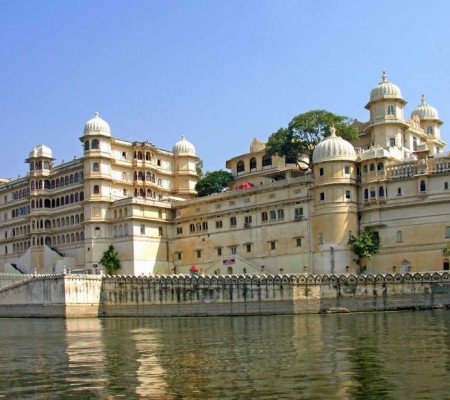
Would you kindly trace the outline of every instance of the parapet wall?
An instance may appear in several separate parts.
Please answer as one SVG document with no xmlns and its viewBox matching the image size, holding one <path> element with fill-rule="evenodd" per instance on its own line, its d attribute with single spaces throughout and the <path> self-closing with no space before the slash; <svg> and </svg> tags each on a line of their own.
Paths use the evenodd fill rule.
<svg viewBox="0 0 450 400">
<path fill-rule="evenodd" d="M 274 276 L 256 275 L 236 275 L 191 277 L 178 275 L 164 276 L 111 276 L 61 275 L 29 276 L 25 280 L 0 289 L 0 316 L 84 317 L 101 316 L 105 317 L 124 316 L 195 316 L 289 314 L 378 311 L 413 309 L 450 308 L 450 274 L 446 272 L 431 273 L 370 275 L 278 275 Z"/>
</svg>

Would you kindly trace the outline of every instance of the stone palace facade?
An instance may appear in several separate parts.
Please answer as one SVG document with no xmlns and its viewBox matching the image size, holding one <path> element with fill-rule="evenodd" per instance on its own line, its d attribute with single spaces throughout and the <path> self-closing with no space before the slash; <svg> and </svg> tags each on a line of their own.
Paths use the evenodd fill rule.
<svg viewBox="0 0 450 400">
<path fill-rule="evenodd" d="M 366 108 L 370 114 L 369 121 L 359 125 L 360 137 L 351 144 L 333 133 L 316 146 L 313 156 L 313 170 L 304 172 L 281 157 L 265 155 L 264 142 L 254 139 L 247 154 L 239 155 L 227 161 L 226 166 L 236 178 L 231 188 L 224 193 L 196 199 L 197 166 L 198 158 L 193 145 L 183 137 L 168 151 L 157 148 L 148 142 L 132 142 L 112 137 L 109 124 L 97 115 L 87 122 L 80 140 L 85 148 L 82 157 L 56 165 L 50 148 L 40 145 L 33 149 L 26 160 L 29 165 L 28 175 L 14 180 L 0 179 L 0 272 L 59 273 L 66 269 L 94 274 L 100 272 L 99 259 L 111 243 L 118 252 L 122 267 L 117 273 L 126 275 L 185 273 L 195 264 L 204 274 L 257 273 L 332 273 L 355 272 L 354 255 L 348 247 L 348 237 L 370 226 L 378 231 L 382 242 L 380 252 L 367 264 L 368 272 L 396 272 L 449 270 L 449 260 L 442 253 L 450 239 L 450 154 L 442 150 L 446 144 L 440 139 L 441 121 L 435 108 L 426 103 L 425 96 L 407 119 L 404 115 L 405 101 L 398 86 L 389 81 L 383 72 L 382 80 L 371 92 Z"/>
</svg>

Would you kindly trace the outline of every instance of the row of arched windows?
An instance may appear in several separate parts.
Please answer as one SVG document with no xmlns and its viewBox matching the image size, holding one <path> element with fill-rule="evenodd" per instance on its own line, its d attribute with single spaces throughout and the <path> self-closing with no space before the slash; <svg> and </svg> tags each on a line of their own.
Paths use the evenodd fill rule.
<svg viewBox="0 0 450 400">
<path fill-rule="evenodd" d="M 84 192 L 78 192 L 59 197 L 55 199 L 33 199 L 31 202 L 31 209 L 38 208 L 54 208 L 84 201 Z"/>
<path fill-rule="evenodd" d="M 263 155 L 263 156 L 260 161 L 263 168 L 272 166 L 272 157 L 268 155 Z M 236 166 L 236 173 L 239 174 L 246 171 L 246 166 L 244 160 L 239 160 Z M 254 157 L 252 157 L 249 162 L 249 170 L 247 171 L 251 172 L 257 169 L 258 167 L 257 159 Z"/>
<path fill-rule="evenodd" d="M 138 190 L 137 187 L 134 191 L 134 197 L 142 197 L 146 198 L 157 199 L 161 200 L 163 196 L 160 194 L 158 194 L 150 189 L 139 188 Z"/>
<path fill-rule="evenodd" d="M 11 212 L 12 214 L 12 218 L 14 218 L 24 216 L 30 213 L 30 206 L 23 206 L 12 210 Z"/>
<path fill-rule="evenodd" d="M 53 189 L 70 185 L 80 182 L 82 182 L 84 176 L 82 171 L 71 174 L 66 176 L 50 180 L 31 180 L 30 182 L 31 190 L 48 189 Z"/>
<path fill-rule="evenodd" d="M 88 151 L 90 149 L 94 150 L 98 150 L 99 148 L 99 140 L 97 139 L 92 139 L 92 140 L 90 143 L 87 139 L 84 143 L 84 151 Z"/>
<path fill-rule="evenodd" d="M 143 171 L 136 171 L 138 172 L 134 172 L 134 180 L 143 182 L 144 181 L 155 183 L 157 183 L 160 187 L 162 184 L 162 179 L 160 178 L 157 179 L 155 175 L 149 171 L 148 170 L 145 174 Z"/>
<path fill-rule="evenodd" d="M 69 216 L 58 218 L 42 220 L 43 219 L 32 220 L 31 224 L 31 228 L 33 231 L 43 229 L 48 229 L 64 227 L 73 225 L 81 223 L 84 221 L 84 214 L 82 213 L 80 214 L 76 214 Z"/>
<path fill-rule="evenodd" d="M 27 249 L 31 247 L 31 241 L 23 241 L 25 242 L 15 243 L 12 245 L 13 251 L 14 252 L 26 251 Z"/>
<path fill-rule="evenodd" d="M 39 170 L 43 170 L 41 169 L 48 170 L 50 169 L 50 163 L 48 160 L 44 160 L 43 162 L 40 160 L 36 161 L 31 161 L 30 164 L 30 171 Z"/>
<path fill-rule="evenodd" d="M 113 237 L 119 237 L 128 236 L 128 225 L 126 224 L 122 224 L 118 225 L 115 225 L 113 228 Z"/>
<path fill-rule="evenodd" d="M 12 228 L 12 235 L 13 237 L 18 236 L 29 234 L 31 233 L 31 229 L 30 225 L 24 225 L 26 226 L 15 227 L 17 228 Z M 7 232 L 5 232 L 5 240 L 7 237 Z"/>
<path fill-rule="evenodd" d="M 23 188 L 23 189 L 12 192 L 11 196 L 12 200 L 16 200 L 19 199 L 24 198 L 30 195 L 30 189 L 28 188 Z"/>
</svg>

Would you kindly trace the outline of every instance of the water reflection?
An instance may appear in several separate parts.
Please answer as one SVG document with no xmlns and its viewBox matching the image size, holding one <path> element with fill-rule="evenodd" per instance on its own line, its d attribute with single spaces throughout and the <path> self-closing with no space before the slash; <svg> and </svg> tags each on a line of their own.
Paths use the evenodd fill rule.
<svg viewBox="0 0 450 400">
<path fill-rule="evenodd" d="M 450 311 L 442 310 L 428 312 L 287 316 L 196 318 L 153 318 L 60 320 L 50 319 L 0 319 L 0 399 L 256 399 L 425 399 L 446 398 L 450 390 Z"/>
</svg>

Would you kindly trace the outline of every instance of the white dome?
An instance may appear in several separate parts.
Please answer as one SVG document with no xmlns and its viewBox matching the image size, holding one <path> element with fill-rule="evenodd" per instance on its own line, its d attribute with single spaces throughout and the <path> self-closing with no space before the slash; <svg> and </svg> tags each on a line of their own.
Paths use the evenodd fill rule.
<svg viewBox="0 0 450 400">
<path fill-rule="evenodd" d="M 388 81 L 384 70 L 382 76 L 382 81 L 373 89 L 370 94 L 370 102 L 386 99 L 399 99 L 403 100 L 402 97 L 401 92 L 398 86 Z"/>
<path fill-rule="evenodd" d="M 422 120 L 438 120 L 439 118 L 437 110 L 433 107 L 427 104 L 426 100 L 424 95 L 422 95 L 421 104 L 414 109 L 411 114 L 411 118 L 415 115 L 419 117 L 421 121 Z"/>
<path fill-rule="evenodd" d="M 174 155 L 190 155 L 195 156 L 196 154 L 194 145 L 185 139 L 185 135 L 182 135 L 181 140 L 176 143 L 173 147 L 172 153 L 173 151 Z"/>
<path fill-rule="evenodd" d="M 41 157 L 48 158 L 53 158 L 52 154 L 52 150 L 48 147 L 42 144 L 34 148 L 33 149 L 30 153 L 29 156 L 31 158 Z"/>
<path fill-rule="evenodd" d="M 313 163 L 318 163 L 326 161 L 344 160 L 349 161 L 356 161 L 357 158 L 355 150 L 352 144 L 340 137 L 336 135 L 336 131 L 334 127 L 332 127 L 330 136 L 323 139 L 315 148 L 313 152 Z"/>
<path fill-rule="evenodd" d="M 100 133 L 105 134 L 109 136 L 111 135 L 111 133 L 109 125 L 106 121 L 99 117 L 99 113 L 97 112 L 96 112 L 94 117 L 88 121 L 85 125 L 84 130 L 84 135 L 94 134 L 98 134 Z"/>
</svg>

